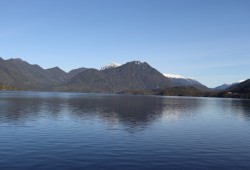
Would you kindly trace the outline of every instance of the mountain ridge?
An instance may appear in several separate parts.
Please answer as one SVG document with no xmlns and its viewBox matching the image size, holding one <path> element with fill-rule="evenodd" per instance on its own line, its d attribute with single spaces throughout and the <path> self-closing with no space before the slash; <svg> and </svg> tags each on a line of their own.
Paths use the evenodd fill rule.
<svg viewBox="0 0 250 170">
<path fill-rule="evenodd" d="M 179 88 L 182 87 L 194 87 L 202 91 L 212 91 L 204 85 L 194 79 L 184 77 L 179 75 L 165 74 L 165 76 L 146 62 L 136 61 L 131 61 L 121 65 L 108 65 L 112 67 L 98 70 L 96 69 L 91 69 L 83 67 L 66 72 L 57 66 L 52 68 L 44 69 L 36 64 L 31 64 L 19 58 L 13 58 L 6 60 L 0 58 L 0 85 L 8 87 L 13 87 L 13 89 L 44 91 L 66 91 L 89 92 L 118 93 L 122 91 L 137 90 L 149 90 L 166 89 L 173 88 L 182 90 L 184 95 L 190 93 L 184 93 L 184 90 L 196 91 L 191 88 Z"/>
</svg>

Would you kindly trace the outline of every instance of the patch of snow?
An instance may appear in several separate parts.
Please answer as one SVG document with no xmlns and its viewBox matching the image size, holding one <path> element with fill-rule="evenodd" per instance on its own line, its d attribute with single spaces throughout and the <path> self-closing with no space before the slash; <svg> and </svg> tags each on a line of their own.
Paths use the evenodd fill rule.
<svg viewBox="0 0 250 170">
<path fill-rule="evenodd" d="M 225 83 L 221 85 L 225 85 L 229 86 L 241 83 L 245 81 L 246 80 L 239 80 L 239 81 L 231 83 Z"/>
<path fill-rule="evenodd" d="M 142 64 L 140 61 L 136 61 L 135 64 L 139 65 Z"/>
<path fill-rule="evenodd" d="M 121 66 L 122 65 L 115 62 L 113 62 L 105 66 L 100 68 L 100 70 L 104 70 L 114 68 Z"/>
<path fill-rule="evenodd" d="M 193 78 L 183 77 L 185 76 L 173 74 L 168 74 L 164 73 L 163 75 L 166 77 L 170 78 L 181 79 L 188 79 L 195 80 Z"/>
<path fill-rule="evenodd" d="M 184 76 L 172 74 L 162 74 L 166 77 L 171 78 L 183 79 L 186 79 Z"/>
<path fill-rule="evenodd" d="M 247 80 L 240 80 L 236 83 L 241 83 Z"/>
<path fill-rule="evenodd" d="M 135 65 L 140 65 L 144 63 L 140 61 L 133 61 L 133 63 L 137 64 Z"/>
</svg>

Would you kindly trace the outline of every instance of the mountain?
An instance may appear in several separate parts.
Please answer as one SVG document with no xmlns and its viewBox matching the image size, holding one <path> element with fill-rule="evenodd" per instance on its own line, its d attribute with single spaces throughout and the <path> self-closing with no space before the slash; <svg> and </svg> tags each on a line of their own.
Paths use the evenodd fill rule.
<svg viewBox="0 0 250 170">
<path fill-rule="evenodd" d="M 65 83 L 63 85 L 55 87 L 55 90 L 58 91 L 66 91 L 85 92 L 112 92 L 112 84 L 109 78 L 103 73 L 98 70 L 94 69 L 88 69 L 84 71 L 77 74 L 77 75 L 73 77 Z"/>
<path fill-rule="evenodd" d="M 246 98 L 250 99 L 250 79 L 247 80 L 242 82 L 236 85 L 230 87 L 223 92 L 219 94 L 219 96 L 224 97 L 231 97 L 242 98 Z"/>
<path fill-rule="evenodd" d="M 207 87 L 196 80 L 191 78 L 187 78 L 183 76 L 179 75 L 171 74 L 162 74 L 166 77 L 171 80 L 174 85 L 174 86 L 178 87 L 176 86 L 190 86 L 195 87 L 201 90 L 208 90 L 208 88 Z"/>
<path fill-rule="evenodd" d="M 46 69 L 46 70 L 51 78 L 52 78 L 56 81 L 60 83 L 65 82 L 63 81 L 67 80 L 67 73 L 58 67 L 52 67 L 54 68 Z"/>
<path fill-rule="evenodd" d="M 214 88 L 214 90 L 224 90 L 228 89 L 228 88 L 236 85 L 246 80 L 239 80 L 238 82 L 232 83 L 226 83 L 221 85 Z"/>
<path fill-rule="evenodd" d="M 122 65 L 112 63 L 104 67 L 100 70 L 83 68 L 74 69 L 67 73 L 58 67 L 48 68 L 50 69 L 44 69 L 38 65 L 34 65 L 20 59 L 13 59 L 5 60 L 0 57 L 0 84 L 3 90 L 4 89 L 35 90 L 44 91 L 66 91 L 89 92 L 117 93 L 124 91 L 142 91 L 146 93 L 154 93 L 158 90 L 164 91 L 164 94 L 176 95 L 189 94 L 201 95 L 200 94 L 196 89 L 202 92 L 209 92 L 208 88 L 197 81 L 196 80 L 178 75 L 165 74 L 165 76 L 147 63 L 138 61 L 132 61 Z M 241 90 L 235 90 L 237 94 Z"/>
<path fill-rule="evenodd" d="M 224 90 L 228 88 L 234 84 L 229 83 L 231 84 L 226 83 L 224 84 L 223 84 L 214 88 L 214 90 Z M 237 82 L 237 84 L 238 84 L 238 83 Z"/>
<path fill-rule="evenodd" d="M 171 82 L 159 72 L 148 64 L 144 62 L 143 63 L 138 61 L 132 61 L 120 66 L 104 67 L 100 70 L 92 69 L 88 69 L 75 75 L 60 86 L 58 86 L 54 89 L 62 91 L 72 91 L 95 92 L 112 92 L 114 93 L 129 89 L 138 89 L 143 90 L 150 89 L 150 90 L 159 88 L 160 87 L 166 87 L 171 85 Z"/>
<path fill-rule="evenodd" d="M 81 68 L 72 70 L 68 73 L 67 73 L 58 67 L 48 68 L 50 69 L 44 69 L 42 68 L 38 65 L 33 65 L 21 59 L 17 58 L 5 60 L 1 58 L 0 59 L 0 85 L 6 86 L 15 87 L 21 90 L 37 90 L 44 91 L 44 90 L 48 91 L 53 90 L 55 86 L 58 86 L 66 82 L 73 77 L 82 72 L 86 70 L 86 68 Z"/>
<path fill-rule="evenodd" d="M 9 75 L 10 74 L 8 73 L 12 71 L 9 71 L 10 70 L 6 67 L 5 60 L 4 61 L 1 57 L 0 60 L 0 84 L 11 85 L 13 85 L 13 78 Z"/>
<path fill-rule="evenodd" d="M 155 89 L 168 86 L 172 86 L 171 81 L 163 76 L 160 72 L 150 66 L 148 63 L 144 62 L 136 61 L 132 61 L 118 67 L 117 67 L 101 70 L 101 72 L 105 74 L 111 81 L 113 89 L 113 92 L 117 92 L 129 89 L 134 89 L 132 90 L 141 89 Z"/>
<path fill-rule="evenodd" d="M 68 72 L 67 77 L 67 79 L 70 79 L 80 73 L 86 70 L 87 70 L 87 68 L 81 67 L 82 68 L 74 69 Z"/>
<path fill-rule="evenodd" d="M 52 77 L 48 72 L 37 65 L 32 65 L 18 58 L 17 59 L 13 59 L 5 60 L 1 59 L 0 62 L 0 84 L 2 84 L 14 86 L 24 90 L 43 90 L 47 89 L 52 85 L 59 83 L 59 82 Z"/>
<path fill-rule="evenodd" d="M 104 70 L 114 68 L 121 66 L 120 64 L 113 62 L 105 66 L 101 67 L 100 71 L 101 70 Z"/>
</svg>

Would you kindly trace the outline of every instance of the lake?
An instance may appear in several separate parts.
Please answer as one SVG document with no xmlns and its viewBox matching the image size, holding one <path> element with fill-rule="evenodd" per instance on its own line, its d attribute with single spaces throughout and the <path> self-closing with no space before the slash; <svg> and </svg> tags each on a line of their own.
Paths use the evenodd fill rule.
<svg viewBox="0 0 250 170">
<path fill-rule="evenodd" d="M 73 169 L 142 170 L 152 169 L 156 170 L 169 169 L 250 169 L 250 100 L 210 98 L 174 97 L 146 96 L 119 95 L 72 93 L 21 92 L 13 92 L 1 91 L 0 96 L 0 169 L 54 169 Z"/>
</svg>

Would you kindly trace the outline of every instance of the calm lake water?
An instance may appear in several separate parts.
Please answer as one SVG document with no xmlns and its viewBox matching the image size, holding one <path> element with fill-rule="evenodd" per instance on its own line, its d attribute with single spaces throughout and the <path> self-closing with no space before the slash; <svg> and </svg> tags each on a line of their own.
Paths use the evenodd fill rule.
<svg viewBox="0 0 250 170">
<path fill-rule="evenodd" d="M 0 92 L 0 169 L 54 169 L 86 169 L 90 170 L 95 169 L 120 170 L 127 169 L 141 170 L 152 169 L 156 170 L 165 169 L 250 169 L 250 100 L 207 98 L 169 97 L 143 96 L 90 94 L 72 93 L 49 93 L 27 92 Z"/>
</svg>

